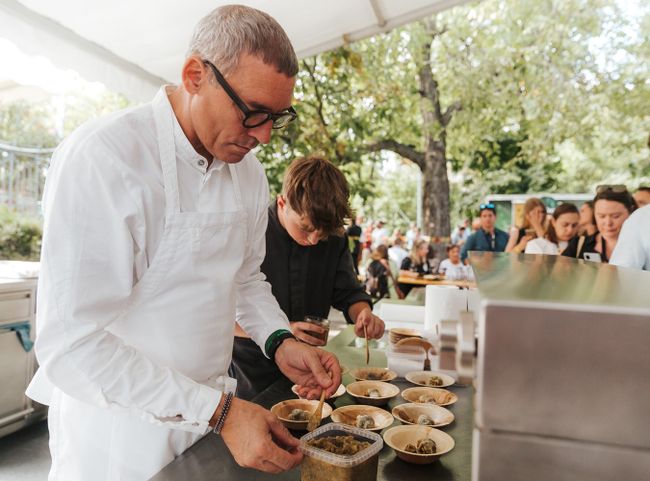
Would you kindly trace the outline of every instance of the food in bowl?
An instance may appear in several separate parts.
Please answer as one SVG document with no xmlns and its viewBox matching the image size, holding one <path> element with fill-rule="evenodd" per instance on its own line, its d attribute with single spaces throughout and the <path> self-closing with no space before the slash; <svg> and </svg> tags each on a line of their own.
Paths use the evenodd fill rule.
<svg viewBox="0 0 650 481">
<path fill-rule="evenodd" d="M 310 440 L 306 443 L 313 447 L 327 451 L 334 454 L 347 456 L 354 455 L 370 446 L 369 442 L 357 440 L 351 435 L 341 435 L 339 436 L 329 436 Z"/>
<path fill-rule="evenodd" d="M 366 392 L 365 396 L 372 398 L 377 398 L 381 397 L 381 395 L 378 389 L 370 389 Z"/>
<path fill-rule="evenodd" d="M 375 427 L 375 423 L 373 417 L 368 415 L 359 415 L 356 417 L 355 426 L 364 429 L 372 429 Z"/>
<path fill-rule="evenodd" d="M 429 416 L 425 414 L 422 414 L 418 416 L 416 423 L 422 425 L 433 425 L 435 424 L 434 420 L 429 417 Z"/>
<path fill-rule="evenodd" d="M 290 414 L 289 413 L 288 419 L 294 421 L 305 421 L 309 419 L 310 413 L 304 410 L 300 409 L 293 409 Z"/>
<path fill-rule="evenodd" d="M 427 384 L 432 387 L 440 387 L 444 385 L 444 383 L 443 379 L 438 376 L 432 376 L 432 377 L 428 379 Z"/>
<path fill-rule="evenodd" d="M 426 438 L 422 438 L 417 441 L 416 446 L 410 443 L 405 446 L 404 451 L 412 453 L 425 454 L 435 454 L 436 450 L 436 443 L 432 439 Z"/>
</svg>

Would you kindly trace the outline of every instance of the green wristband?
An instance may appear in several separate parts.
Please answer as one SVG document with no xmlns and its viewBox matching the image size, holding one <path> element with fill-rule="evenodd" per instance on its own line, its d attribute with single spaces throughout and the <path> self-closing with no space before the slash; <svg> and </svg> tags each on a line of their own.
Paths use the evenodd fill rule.
<svg viewBox="0 0 650 481">
<path fill-rule="evenodd" d="M 288 338 L 296 338 L 289 330 L 283 329 L 279 329 L 274 332 L 270 335 L 265 343 L 265 351 L 267 356 L 273 361 L 275 353 L 282 341 Z"/>
</svg>

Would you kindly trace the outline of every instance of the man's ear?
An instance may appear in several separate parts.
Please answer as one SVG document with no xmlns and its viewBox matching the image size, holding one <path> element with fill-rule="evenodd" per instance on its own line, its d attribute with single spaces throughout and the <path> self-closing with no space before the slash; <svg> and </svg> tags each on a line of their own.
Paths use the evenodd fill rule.
<svg viewBox="0 0 650 481">
<path fill-rule="evenodd" d="M 207 81 L 208 72 L 206 67 L 200 59 L 199 57 L 191 56 L 185 62 L 182 69 L 182 83 L 186 91 L 191 94 L 197 93 L 203 83 Z"/>
<path fill-rule="evenodd" d="M 286 200 L 282 194 L 278 194 L 277 199 L 277 204 L 279 208 L 284 209 L 287 204 Z"/>
</svg>

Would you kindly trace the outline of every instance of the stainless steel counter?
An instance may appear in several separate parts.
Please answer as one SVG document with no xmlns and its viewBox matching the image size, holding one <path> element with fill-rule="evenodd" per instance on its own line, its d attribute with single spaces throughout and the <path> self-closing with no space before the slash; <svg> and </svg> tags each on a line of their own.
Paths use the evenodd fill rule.
<svg viewBox="0 0 650 481">
<path fill-rule="evenodd" d="M 650 369 L 650 272 L 554 256 L 473 253 L 470 258 L 478 282 L 481 300 L 478 316 L 478 347 L 474 373 L 476 390 L 474 451 L 473 456 L 474 481 L 571 481 L 580 480 L 601 481 L 622 480 L 647 481 L 650 477 L 650 432 L 647 419 L 650 396 L 650 384 L 647 380 Z M 467 341 L 470 330 L 464 323 L 458 326 L 460 359 L 468 366 L 460 366 L 463 373 L 471 371 L 475 344 Z"/>
<path fill-rule="evenodd" d="M 391 448 L 385 445 L 379 457 L 378 480 L 387 481 L 429 481 L 433 479 L 443 481 L 469 481 L 471 477 L 471 462 L 473 411 L 473 387 L 451 387 L 459 398 L 458 402 L 449 408 L 457 417 L 453 424 L 443 429 L 454 438 L 456 445 L 452 452 L 442 457 L 440 461 L 431 465 L 417 466 L 406 463 L 396 457 Z M 271 475 L 240 467 L 236 464 L 220 437 L 211 434 L 202 439 L 153 477 L 151 481 L 161 481 L 268 480 L 296 481 L 300 479 L 300 468 L 278 475 Z M 365 365 L 365 350 L 352 346 L 355 338 L 351 325 L 329 343 L 327 348 L 336 354 L 344 365 L 352 367 Z M 282 400 L 295 397 L 290 390 L 291 384 L 280 381 L 258 396 L 254 401 L 267 408 Z M 386 359 L 382 350 L 372 350 L 370 365 L 386 367 Z M 352 404 L 354 400 L 346 394 L 336 400 L 335 407 Z M 405 401 L 399 396 L 389 403 L 387 410 Z M 403 380 L 393 382 L 402 389 L 414 386 Z M 343 379 L 346 384 L 354 380 L 347 374 Z M 305 432 L 293 434 L 300 437 Z M 395 421 L 394 425 L 400 425 L 399 421 Z"/>
</svg>

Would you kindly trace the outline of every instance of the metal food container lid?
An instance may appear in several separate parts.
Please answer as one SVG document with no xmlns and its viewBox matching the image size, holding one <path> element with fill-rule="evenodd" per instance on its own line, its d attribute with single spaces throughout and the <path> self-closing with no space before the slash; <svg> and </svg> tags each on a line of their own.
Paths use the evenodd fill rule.
<svg viewBox="0 0 650 481">
<path fill-rule="evenodd" d="M 378 434 L 358 428 L 339 423 L 329 423 L 305 435 L 300 438 L 300 449 L 306 455 L 335 466 L 350 468 L 361 464 L 379 453 L 383 447 L 383 440 Z M 329 436 L 343 436 L 345 435 L 352 435 L 356 440 L 369 442 L 370 446 L 354 455 L 339 455 L 308 445 L 307 442 L 313 439 Z"/>
</svg>

